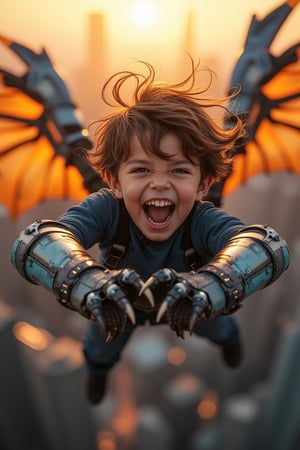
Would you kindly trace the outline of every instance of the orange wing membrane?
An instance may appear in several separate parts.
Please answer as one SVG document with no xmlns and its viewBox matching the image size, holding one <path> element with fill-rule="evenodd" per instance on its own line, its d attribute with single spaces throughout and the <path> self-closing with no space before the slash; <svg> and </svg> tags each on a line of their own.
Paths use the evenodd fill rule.
<svg viewBox="0 0 300 450">
<path fill-rule="evenodd" d="M 27 72 L 21 76 L 17 76 L 5 70 L 0 67 L 0 201 L 6 208 L 10 216 L 14 219 L 27 210 L 48 199 L 55 199 L 72 198 L 80 200 L 89 192 L 96 189 L 101 181 L 84 160 L 82 151 L 91 148 L 91 142 L 84 134 L 84 129 L 65 83 L 55 70 L 45 50 L 38 54 L 23 46 L 0 35 L 0 42 L 18 56 L 27 67 Z"/>
<path fill-rule="evenodd" d="M 212 188 L 207 197 L 211 201 L 220 206 L 224 197 L 256 175 L 264 173 L 269 174 L 280 171 L 290 171 L 300 174 L 300 47 L 300 43 L 295 44 L 279 56 L 275 56 L 270 53 L 269 49 L 276 35 L 293 9 L 300 2 L 295 0 L 284 3 L 260 21 L 253 15 L 242 54 L 235 66 L 230 83 L 230 92 L 240 90 L 237 98 L 229 105 L 233 112 L 241 116 L 246 123 L 247 135 L 242 145 L 237 147 L 237 154 L 230 175 Z"/>
</svg>

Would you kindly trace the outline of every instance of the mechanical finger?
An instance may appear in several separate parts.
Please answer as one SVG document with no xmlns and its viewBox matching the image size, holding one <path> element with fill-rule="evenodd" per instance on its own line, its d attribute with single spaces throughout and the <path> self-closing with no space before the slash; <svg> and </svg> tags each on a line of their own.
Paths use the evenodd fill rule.
<svg viewBox="0 0 300 450">
<path fill-rule="evenodd" d="M 174 270 L 166 268 L 165 268 L 156 272 L 147 279 L 139 293 L 140 295 L 144 293 L 146 289 L 151 288 L 153 288 L 163 283 L 163 284 L 172 285 L 177 279 L 177 274 Z"/>
<path fill-rule="evenodd" d="M 203 291 L 196 291 L 196 292 L 192 297 L 192 309 L 189 322 L 189 331 L 191 336 L 196 324 L 200 319 L 205 318 L 206 318 L 206 314 L 209 312 L 210 306 L 210 305 L 207 294 Z"/>
<path fill-rule="evenodd" d="M 135 314 L 131 304 L 130 303 L 125 294 L 122 290 L 116 283 L 111 282 L 107 284 L 108 285 L 102 287 L 102 291 L 106 298 L 114 301 L 127 316 L 134 325 L 136 321 L 135 318 Z"/>
<path fill-rule="evenodd" d="M 86 304 L 86 308 L 92 316 L 96 321 L 100 330 L 101 334 L 105 337 L 106 342 L 110 342 L 114 340 L 124 330 L 126 323 L 126 314 L 119 308 L 111 304 L 110 300 L 103 300 L 97 292 L 92 292 L 87 295 Z"/>
<path fill-rule="evenodd" d="M 117 281 L 122 285 L 125 286 L 130 286 L 134 287 L 139 294 L 139 295 L 143 294 L 147 299 L 153 308 L 155 304 L 153 295 L 151 291 L 148 287 L 145 287 L 145 284 L 142 279 L 140 275 L 134 270 L 130 269 L 123 269 L 119 271 L 119 272 L 116 276 Z"/>
<path fill-rule="evenodd" d="M 185 298 L 191 290 L 191 286 L 188 282 L 183 279 L 182 280 L 176 283 L 169 291 L 165 299 L 161 305 L 158 311 L 156 321 L 159 322 L 168 309 L 174 305 L 174 303 L 181 299 Z"/>
<path fill-rule="evenodd" d="M 106 335 L 106 328 L 103 316 L 102 305 L 102 300 L 101 298 L 97 292 L 90 292 L 87 296 L 85 306 L 86 310 L 94 317 L 97 323 L 102 334 Z"/>
</svg>

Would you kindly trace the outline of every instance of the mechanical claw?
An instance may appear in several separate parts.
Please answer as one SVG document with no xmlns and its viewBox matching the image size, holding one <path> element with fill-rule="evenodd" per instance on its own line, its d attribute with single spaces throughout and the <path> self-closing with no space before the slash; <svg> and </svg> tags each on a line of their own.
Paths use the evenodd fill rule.
<svg viewBox="0 0 300 450">
<path fill-rule="evenodd" d="M 128 287 L 133 287 L 141 295 L 143 294 L 147 299 L 152 307 L 154 307 L 155 303 L 153 295 L 150 289 L 146 286 L 141 277 L 135 270 L 129 269 L 125 269 L 118 271 L 116 277 L 121 286 Z"/>
<path fill-rule="evenodd" d="M 140 291 L 139 294 L 140 295 L 144 294 L 147 289 L 154 288 L 160 284 L 163 284 L 172 286 L 173 282 L 177 279 L 177 275 L 175 271 L 171 269 L 165 268 L 158 271 L 147 279 Z"/>
<path fill-rule="evenodd" d="M 105 341 L 107 343 L 109 343 L 113 341 L 113 334 L 109 331 L 108 331 Z"/>
<path fill-rule="evenodd" d="M 157 314 L 156 321 L 158 323 L 159 323 L 164 314 L 165 314 L 170 306 L 170 304 L 168 300 L 164 300 L 159 309 Z"/>
<path fill-rule="evenodd" d="M 105 338 L 105 342 L 111 342 L 123 331 L 126 324 L 126 316 L 130 317 L 131 313 L 127 314 L 128 309 L 128 305 L 124 303 L 123 307 L 118 303 L 117 303 L 119 307 L 114 306 L 115 304 L 108 297 L 103 299 L 98 292 L 91 292 L 87 295 L 86 304 L 86 308 L 94 318 L 99 327 L 100 332 Z M 112 293 L 115 288 L 113 287 Z M 134 312 L 133 317 L 134 319 Z"/>
<path fill-rule="evenodd" d="M 161 305 L 158 311 L 156 321 L 159 322 L 166 311 L 174 305 L 174 303 L 180 299 L 185 298 L 188 293 L 190 289 L 190 285 L 186 281 L 182 279 L 182 280 L 176 283 L 170 291 L 169 291 L 167 296 Z"/>
<path fill-rule="evenodd" d="M 167 289 L 167 293 L 158 311 L 156 321 L 160 322 L 163 316 L 167 313 L 167 319 L 171 329 L 176 332 L 177 336 L 184 338 L 184 331 L 189 330 L 191 336 L 198 321 L 208 317 L 210 312 L 210 305 L 209 298 L 205 291 L 201 291 L 201 286 L 194 277 L 194 273 L 178 273 L 172 269 L 165 268 L 158 271 L 148 278 L 140 292 L 143 293 L 145 289 L 158 287 Z"/>
<path fill-rule="evenodd" d="M 91 314 L 95 319 L 97 323 L 102 334 L 105 334 L 106 332 L 105 324 L 103 320 L 102 309 L 102 301 L 99 295 L 100 294 L 98 294 L 94 292 L 90 292 L 87 296 L 86 304 L 86 308 Z"/>
<path fill-rule="evenodd" d="M 135 294 L 141 290 L 153 308 L 154 306 L 154 300 L 153 295 L 149 288 L 144 288 L 144 283 L 141 277 L 135 270 L 129 269 L 122 269 L 117 271 L 113 271 L 107 270 L 100 272 L 95 291 L 89 293 L 86 298 L 86 302 L 85 306 L 87 311 L 91 313 L 99 325 L 100 329 L 106 336 L 106 342 L 110 342 L 116 338 L 124 329 L 127 317 L 134 325 L 136 323 L 135 312 L 128 298 L 134 298 Z"/>
<path fill-rule="evenodd" d="M 112 342 L 120 333 L 120 331 L 116 329 L 115 330 L 109 331 L 108 332 L 106 337 L 105 342 L 108 343 Z"/>
<path fill-rule="evenodd" d="M 112 271 L 108 270 L 99 273 L 99 277 L 96 285 L 96 289 L 87 295 L 85 305 L 86 311 L 91 314 L 98 324 L 101 332 L 106 336 L 106 342 L 110 342 L 116 338 L 125 328 L 127 317 L 134 325 L 136 321 L 134 310 L 128 298 L 132 298 L 130 290 L 138 291 L 142 288 L 144 283 L 141 278 L 134 270 L 125 269 L 118 271 Z M 153 297 L 151 292 L 151 296 L 147 296 L 150 303 Z"/>
<path fill-rule="evenodd" d="M 104 285 L 102 289 L 106 298 L 114 301 L 127 316 L 130 319 L 133 324 L 135 324 L 135 314 L 133 309 L 131 305 L 125 296 L 124 292 L 121 289 L 117 284 L 113 283 L 112 283 L 107 286 L 107 288 L 106 289 Z"/>
<path fill-rule="evenodd" d="M 192 300 L 192 310 L 190 315 L 189 326 L 189 330 L 191 336 L 197 322 L 201 317 L 209 308 L 209 304 L 208 297 L 206 293 L 202 291 L 198 291 L 193 295 Z"/>
</svg>

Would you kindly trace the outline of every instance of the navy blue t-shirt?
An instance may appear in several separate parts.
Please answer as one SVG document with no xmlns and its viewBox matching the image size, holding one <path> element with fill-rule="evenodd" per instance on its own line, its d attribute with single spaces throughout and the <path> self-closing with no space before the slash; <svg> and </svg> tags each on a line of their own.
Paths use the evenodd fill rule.
<svg viewBox="0 0 300 450">
<path fill-rule="evenodd" d="M 108 248 L 111 244 L 118 228 L 120 214 L 119 207 L 119 201 L 115 199 L 112 192 L 108 189 L 103 189 L 88 196 L 81 204 L 73 206 L 69 209 L 58 220 L 66 225 L 74 234 L 84 248 L 88 249 L 99 243 L 100 253 L 99 260 L 103 263 Z M 180 272 L 191 270 L 184 258 L 183 236 L 186 224 L 185 223 L 168 239 L 162 242 L 150 241 L 144 237 L 131 220 L 129 226 L 130 237 L 127 251 L 118 268 L 129 268 L 134 269 L 141 275 L 144 280 L 159 269 L 168 267 Z M 201 202 L 195 207 L 190 227 L 191 239 L 195 250 L 204 264 L 208 262 L 225 246 L 229 239 L 243 227 L 244 223 L 237 218 L 229 215 L 221 209 L 215 207 L 211 202 Z"/>
</svg>

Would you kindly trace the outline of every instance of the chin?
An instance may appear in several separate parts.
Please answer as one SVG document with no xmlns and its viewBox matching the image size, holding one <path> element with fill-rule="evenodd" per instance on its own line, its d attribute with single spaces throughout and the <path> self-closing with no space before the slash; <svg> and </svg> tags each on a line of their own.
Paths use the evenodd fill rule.
<svg viewBox="0 0 300 450">
<path fill-rule="evenodd" d="M 172 231 L 151 231 L 153 232 L 146 231 L 148 232 L 143 233 L 146 238 L 151 241 L 157 242 L 161 242 L 165 241 L 171 237 L 173 233 Z"/>
</svg>

